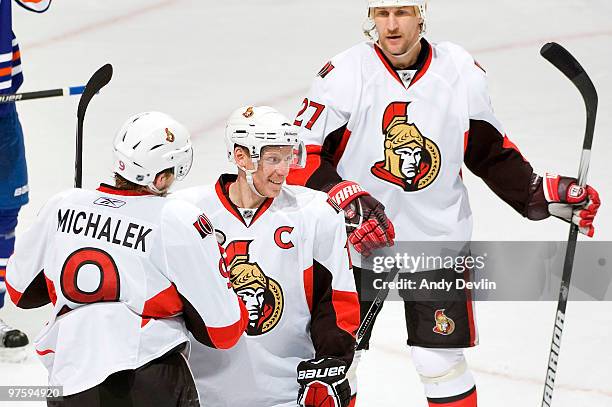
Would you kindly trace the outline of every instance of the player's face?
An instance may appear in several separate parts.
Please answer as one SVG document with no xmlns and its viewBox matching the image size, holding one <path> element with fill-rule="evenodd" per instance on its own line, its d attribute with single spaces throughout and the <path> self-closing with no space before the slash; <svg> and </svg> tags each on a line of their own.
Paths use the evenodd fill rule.
<svg viewBox="0 0 612 407">
<path fill-rule="evenodd" d="M 294 161 L 293 146 L 268 146 L 263 149 L 258 165 L 258 169 L 253 176 L 255 186 L 260 194 L 269 198 L 273 198 L 279 195 L 283 184 L 288 176 L 289 170 Z"/>
<path fill-rule="evenodd" d="M 379 44 L 388 53 L 395 56 L 400 56 L 406 53 L 418 40 L 420 32 L 420 25 L 422 21 L 417 10 L 414 6 L 406 6 L 402 7 L 384 7 L 372 9 L 371 15 L 376 25 L 376 28 L 379 35 Z"/>
<path fill-rule="evenodd" d="M 414 148 L 405 148 L 399 149 L 395 152 L 400 155 L 401 161 L 401 169 L 403 174 L 409 179 L 414 178 L 417 174 L 419 166 L 421 161 L 421 156 L 422 150 L 419 146 Z"/>
</svg>

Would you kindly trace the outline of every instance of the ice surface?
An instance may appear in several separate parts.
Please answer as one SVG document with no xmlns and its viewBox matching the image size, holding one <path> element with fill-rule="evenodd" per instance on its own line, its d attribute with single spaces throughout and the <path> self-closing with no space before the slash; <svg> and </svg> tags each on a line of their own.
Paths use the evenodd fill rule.
<svg viewBox="0 0 612 407">
<path fill-rule="evenodd" d="M 296 112 L 312 78 L 330 57 L 362 39 L 361 26 L 366 13 L 362 0 L 307 0 L 211 1 L 207 0 L 117 1 L 85 0 L 54 2 L 48 14 L 34 15 L 14 6 L 14 29 L 20 41 L 26 81 L 21 91 L 80 85 L 101 65 L 110 61 L 116 70 L 113 81 L 91 103 L 85 122 L 84 187 L 92 188 L 110 176 L 110 141 L 125 118 L 142 110 L 160 110 L 171 114 L 188 125 L 194 136 L 196 152 L 194 168 L 183 186 L 213 182 L 221 171 L 231 169 L 225 161 L 222 133 L 224 120 L 234 108 L 244 104 L 271 104 L 291 117 Z M 430 2 L 428 38 L 434 41 L 451 40 L 470 50 L 489 73 L 491 94 L 496 111 L 511 138 L 540 173 L 547 171 L 576 175 L 584 126 L 584 110 L 581 99 L 569 81 L 538 55 L 540 46 L 553 39 L 565 45 L 586 68 L 599 91 L 600 103 L 589 180 L 600 191 L 604 204 L 598 217 L 596 240 L 611 240 L 612 212 L 605 203 L 612 192 L 609 176 L 612 126 L 612 25 L 612 2 L 605 0 L 544 0 L 525 2 L 502 0 L 434 0 Z M 555 307 L 555 303 L 480 303 L 477 310 L 481 345 L 465 352 L 477 380 L 480 406 L 524 406 L 540 404 Z M 571 302 L 568 307 L 554 400 L 554 406 L 612 406 L 612 355 L 608 347 L 612 338 L 612 304 Z M 32 202 L 21 211 L 19 231 L 29 225 L 44 202 L 56 192 L 72 187 L 76 97 L 23 102 L 18 105 L 26 137 Z M 405 339 L 402 304 L 388 303 L 376 327 L 371 347 L 360 368 L 360 406 L 426 406 L 421 385 L 412 365 Z M 475 240 L 566 240 L 568 226 L 560 221 L 528 222 L 495 197 L 481 181 L 465 171 L 475 222 Z M 0 384 L 45 384 L 46 373 L 33 354 L 25 365 L 0 365 Z M 34 337 L 44 323 L 49 308 L 20 312 L 9 305 L 0 316 Z"/>
</svg>

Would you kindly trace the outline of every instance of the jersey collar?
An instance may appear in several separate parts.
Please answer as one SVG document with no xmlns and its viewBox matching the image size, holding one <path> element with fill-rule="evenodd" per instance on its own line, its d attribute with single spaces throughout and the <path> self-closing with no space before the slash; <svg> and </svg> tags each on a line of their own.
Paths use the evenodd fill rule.
<svg viewBox="0 0 612 407">
<path fill-rule="evenodd" d="M 237 180 L 237 174 L 222 174 L 215 185 L 215 190 L 218 197 L 223 206 L 233 215 L 244 224 L 247 228 L 254 224 L 272 204 L 273 200 L 272 198 L 266 198 L 262 204 L 257 208 L 251 222 L 247 225 L 236 205 L 229 199 L 229 186 Z"/>
<path fill-rule="evenodd" d="M 403 87 L 407 89 L 421 79 L 426 72 L 430 67 L 433 55 L 433 50 L 430 44 L 423 38 L 421 40 L 421 50 L 415 64 L 407 69 L 416 70 L 416 72 L 408 87 L 405 86 L 398 73 L 377 43 L 374 44 L 374 49 L 377 55 L 387 70 L 399 83 Z"/>
<path fill-rule="evenodd" d="M 110 185 L 102 183 L 97 189 L 98 191 L 109 194 L 125 196 L 147 196 L 154 195 L 152 192 L 144 191 L 128 190 L 120 189 Z"/>
</svg>

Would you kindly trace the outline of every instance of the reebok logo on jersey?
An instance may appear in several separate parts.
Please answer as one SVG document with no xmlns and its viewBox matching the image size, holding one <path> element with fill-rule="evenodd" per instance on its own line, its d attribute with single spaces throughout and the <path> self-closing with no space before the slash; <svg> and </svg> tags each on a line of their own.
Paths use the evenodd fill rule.
<svg viewBox="0 0 612 407">
<path fill-rule="evenodd" d="M 107 207 L 114 208 L 119 208 L 125 205 L 127 203 L 124 201 L 106 197 L 100 197 L 94 201 L 94 204 Z"/>
<path fill-rule="evenodd" d="M 322 78 L 324 78 L 335 68 L 331 61 L 330 61 L 325 64 L 325 66 L 319 71 L 320 72 L 316 75 Z"/>
</svg>

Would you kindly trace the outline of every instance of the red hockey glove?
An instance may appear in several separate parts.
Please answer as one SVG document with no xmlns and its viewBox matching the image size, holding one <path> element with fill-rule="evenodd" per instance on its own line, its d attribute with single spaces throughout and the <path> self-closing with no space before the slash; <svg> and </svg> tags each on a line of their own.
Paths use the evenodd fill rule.
<svg viewBox="0 0 612 407">
<path fill-rule="evenodd" d="M 368 257 L 373 250 L 384 247 L 394 245 L 395 234 L 393 225 L 384 212 L 385 207 L 368 193 L 362 189 L 360 185 L 351 181 L 343 181 L 331 188 L 328 193 L 331 201 L 344 211 L 349 240 L 356 250 L 364 256 Z"/>
<path fill-rule="evenodd" d="M 552 174 L 546 174 L 543 186 L 545 197 L 548 203 L 548 209 L 550 214 L 565 221 L 573 223 L 578 226 L 580 232 L 590 237 L 594 235 L 593 221 L 600 205 L 600 199 L 596 190 L 590 186 L 582 187 L 578 185 L 575 178 L 559 176 Z"/>
<path fill-rule="evenodd" d="M 345 407 L 349 405 L 351 397 L 351 389 L 346 374 L 347 369 L 346 363 L 338 359 L 332 358 L 320 358 L 300 362 L 297 367 L 298 381 L 300 387 L 297 402 L 300 407 Z"/>
</svg>

